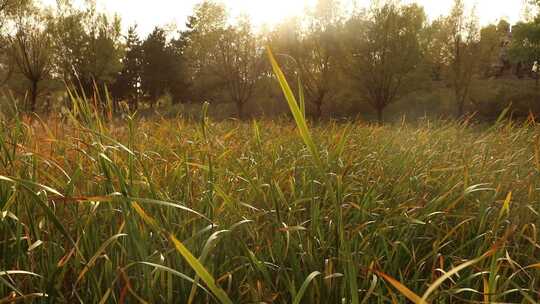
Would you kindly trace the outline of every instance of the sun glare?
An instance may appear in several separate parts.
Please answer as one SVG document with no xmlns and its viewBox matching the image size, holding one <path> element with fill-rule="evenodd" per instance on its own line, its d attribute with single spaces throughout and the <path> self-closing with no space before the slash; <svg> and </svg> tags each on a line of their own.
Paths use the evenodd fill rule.
<svg viewBox="0 0 540 304">
<path fill-rule="evenodd" d="M 252 22 L 255 26 L 272 25 L 278 23 L 287 17 L 301 15 L 304 13 L 306 8 L 313 6 L 316 2 L 316 0 L 282 0 L 264 1 L 242 0 L 226 0 L 228 1 L 223 1 L 230 9 L 233 16 L 235 15 L 246 14 L 251 17 Z"/>
<path fill-rule="evenodd" d="M 141 33 L 148 33 L 156 26 L 162 26 L 170 24 L 177 24 L 180 28 L 185 24 L 187 17 L 191 14 L 194 7 L 201 0 L 154 0 L 150 1 L 136 0 L 96 0 L 99 8 L 112 13 L 117 13 L 122 17 L 124 25 L 128 26 L 137 23 Z M 220 0 L 228 9 L 233 19 L 241 15 L 246 15 L 250 17 L 254 26 L 273 25 L 291 16 L 298 16 L 304 14 L 306 8 L 313 7 L 318 0 Z M 468 8 L 475 7 L 479 20 L 483 25 L 504 18 L 513 23 L 521 18 L 523 0 L 466 0 Z M 427 14 L 432 18 L 449 13 L 453 0 L 403 0 L 404 3 L 416 2 L 424 6 Z M 358 7 L 367 6 L 370 0 L 341 0 L 340 2 L 347 8 L 351 8 L 355 2 Z M 54 4 L 57 0 L 41 0 L 46 4 Z M 75 0 L 83 4 L 84 0 Z"/>
</svg>

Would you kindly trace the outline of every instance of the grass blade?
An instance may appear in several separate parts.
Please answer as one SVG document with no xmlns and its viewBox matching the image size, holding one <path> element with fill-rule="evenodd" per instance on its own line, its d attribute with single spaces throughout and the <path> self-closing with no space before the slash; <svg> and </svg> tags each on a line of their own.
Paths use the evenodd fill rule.
<svg viewBox="0 0 540 304">
<path fill-rule="evenodd" d="M 174 235 L 170 234 L 169 238 L 178 252 L 182 255 L 187 262 L 201 279 L 208 287 L 219 300 L 223 304 L 231 304 L 233 303 L 229 298 L 223 289 L 222 289 L 216 285 L 215 280 L 206 269 L 199 261 Z"/>
<path fill-rule="evenodd" d="M 302 112 L 286 79 L 284 74 L 278 64 L 270 48 L 268 47 L 267 51 L 269 59 L 275 75 L 277 78 L 295 121 L 300 133 L 301 137 L 313 156 L 318 167 L 322 170 L 322 163 L 319 154 L 319 152 L 315 144 L 308 127 L 305 117 Z"/>
<path fill-rule="evenodd" d="M 445 281 L 462 270 L 471 266 L 475 264 L 492 255 L 496 252 L 498 248 L 494 248 L 483 255 L 477 258 L 462 264 L 445 273 L 444 275 L 440 277 L 432 284 L 430 286 L 427 290 L 422 297 L 423 304 L 435 290 Z"/>
<path fill-rule="evenodd" d="M 309 285 L 317 276 L 321 275 L 321 273 L 317 271 L 314 271 L 309 275 L 303 283 L 300 289 L 294 299 L 293 304 L 300 304 L 301 300 L 302 300 L 303 296 Z"/>
<path fill-rule="evenodd" d="M 418 295 L 412 291 L 407 287 L 401 283 L 399 281 L 384 273 L 379 271 L 375 271 L 376 274 L 380 276 L 386 281 L 392 285 L 395 288 L 404 296 L 411 301 L 416 304 L 427 304 L 427 302 Z"/>
</svg>

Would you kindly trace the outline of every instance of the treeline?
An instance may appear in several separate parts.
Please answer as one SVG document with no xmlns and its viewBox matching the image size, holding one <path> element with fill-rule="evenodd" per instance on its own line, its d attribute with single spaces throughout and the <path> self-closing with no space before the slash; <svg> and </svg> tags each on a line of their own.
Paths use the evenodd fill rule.
<svg viewBox="0 0 540 304">
<path fill-rule="evenodd" d="M 65 85 L 88 96 L 109 94 L 116 110 L 124 103 L 132 110 L 152 108 L 161 100 L 167 99 L 172 104 L 200 103 L 206 101 L 217 104 L 233 104 L 240 119 L 256 113 L 271 112 L 271 100 L 281 98 L 266 59 L 266 50 L 269 46 L 277 56 L 290 82 L 299 84 L 297 93 L 305 96 L 307 112 L 316 119 L 333 115 L 332 110 L 346 102 L 369 106 L 381 123 L 385 109 L 398 101 L 443 87 L 451 94 L 454 115 L 460 117 L 475 110 L 481 103 L 471 94 L 475 81 L 486 79 L 538 79 L 535 62 L 540 56 L 540 18 L 533 18 L 511 25 L 505 21 L 481 27 L 473 12 L 465 11 L 464 0 L 456 0 L 448 15 L 429 21 L 423 8 L 415 4 L 404 5 L 393 1 L 376 1 L 368 8 L 346 12 L 338 0 L 321 0 L 304 16 L 288 20 L 270 29 L 254 30 L 248 18 L 240 18 L 232 23 L 225 7 L 212 1 L 204 1 L 196 6 L 184 29 L 174 30 L 156 27 L 145 39 L 140 37 L 136 26 L 132 26 L 124 37 L 120 18 L 100 12 L 91 4 L 84 8 L 76 7 L 68 0 L 59 1 L 55 8 L 44 8 L 29 0 L 0 0 L 0 85 L 13 93 L 28 111 L 52 111 L 64 105 Z M 528 96 L 527 111 L 538 112 L 538 81 L 532 81 L 531 90 L 537 94 Z M 360 107 L 350 107 L 346 115 L 355 115 Z"/>
</svg>

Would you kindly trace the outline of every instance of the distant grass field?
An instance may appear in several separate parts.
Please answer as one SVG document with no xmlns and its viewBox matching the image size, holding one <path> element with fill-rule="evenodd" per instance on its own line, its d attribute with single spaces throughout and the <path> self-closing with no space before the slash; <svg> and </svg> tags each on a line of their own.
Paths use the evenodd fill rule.
<svg viewBox="0 0 540 304">
<path fill-rule="evenodd" d="M 67 121 L 27 122 L 15 118 L 2 121 L 0 135 L 0 303 L 20 302 L 85 303 L 406 303 L 406 297 L 418 303 L 428 302 L 439 303 L 488 302 L 511 303 L 537 303 L 540 284 L 540 128 L 532 123 L 524 125 L 502 121 L 490 128 L 447 122 L 384 126 L 327 123 L 309 128 L 314 146 L 305 145 L 294 124 L 281 121 L 262 121 L 255 123 L 168 120 L 105 122 L 81 102 Z"/>
</svg>

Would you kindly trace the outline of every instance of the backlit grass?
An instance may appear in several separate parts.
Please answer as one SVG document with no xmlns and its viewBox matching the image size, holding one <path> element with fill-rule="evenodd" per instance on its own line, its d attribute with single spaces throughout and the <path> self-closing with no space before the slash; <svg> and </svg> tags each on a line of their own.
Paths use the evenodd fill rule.
<svg viewBox="0 0 540 304">
<path fill-rule="evenodd" d="M 501 121 L 496 126 L 472 126 L 450 122 L 427 122 L 380 127 L 357 124 L 328 123 L 309 127 L 311 144 L 305 145 L 294 124 L 285 121 L 227 122 L 172 120 L 141 121 L 134 119 L 110 122 L 75 96 L 76 106 L 66 121 L 3 119 L 0 132 L 0 303 L 16 300 L 73 303 L 383 303 L 406 303 L 406 296 L 420 303 L 427 290 L 426 301 L 437 303 L 489 302 L 534 303 L 539 300 L 540 248 L 538 243 L 540 219 L 540 129 L 532 123 L 526 125 Z"/>
</svg>

